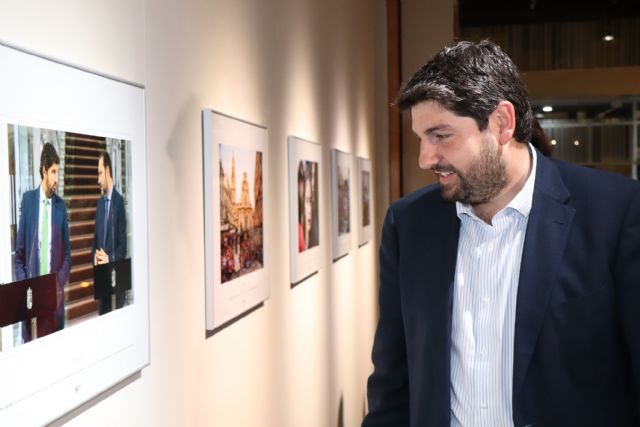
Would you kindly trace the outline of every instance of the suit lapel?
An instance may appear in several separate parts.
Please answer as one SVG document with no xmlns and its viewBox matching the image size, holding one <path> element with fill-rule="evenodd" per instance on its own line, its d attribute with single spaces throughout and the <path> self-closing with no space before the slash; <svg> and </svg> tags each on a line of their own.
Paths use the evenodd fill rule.
<svg viewBox="0 0 640 427">
<path fill-rule="evenodd" d="M 522 257 L 517 299 L 514 346 L 513 389 L 513 399 L 514 403 L 524 381 L 552 290 L 575 212 L 574 208 L 566 204 L 570 196 L 569 192 L 565 186 L 555 165 L 538 153 L 538 162 L 532 208 L 528 222 Z"/>
<path fill-rule="evenodd" d="M 449 202 L 446 217 L 441 220 L 441 237 L 442 247 L 433 258 L 433 263 L 429 271 L 435 271 L 431 269 L 437 266 L 442 273 L 438 280 L 442 290 L 441 297 L 443 312 L 436 321 L 442 321 L 445 327 L 441 328 L 444 335 L 442 339 L 445 351 L 443 355 L 444 365 L 440 371 L 442 376 L 440 380 L 443 384 L 442 390 L 448 390 L 443 393 L 440 406 L 444 423 L 450 425 L 451 407 L 450 401 L 451 373 L 452 319 L 453 295 L 459 236 L 460 222 L 455 209 L 455 204 Z"/>
<path fill-rule="evenodd" d="M 65 202 L 55 194 L 52 198 L 51 210 L 52 214 L 50 233 L 51 233 L 51 256 L 52 266 L 59 264 L 60 250 L 60 243 L 62 239 L 61 232 L 61 225 L 63 222 L 62 214 L 63 214 L 60 204 Z"/>
<path fill-rule="evenodd" d="M 423 249 L 415 248 L 416 252 L 421 254 L 416 261 L 416 283 L 420 283 L 420 288 L 414 296 L 427 322 L 420 322 L 419 328 L 426 338 L 424 342 L 429 344 L 420 350 L 432 355 L 428 358 L 431 362 L 427 368 L 429 384 L 422 384 L 429 390 L 430 408 L 435 409 L 439 419 L 445 424 L 450 423 L 450 376 L 451 330 L 453 295 L 453 287 L 459 235 L 459 222 L 454 204 L 443 201 L 437 192 L 437 200 L 428 200 L 429 207 L 415 210 L 423 213 L 422 221 L 428 223 L 423 236 L 416 235 L 417 240 Z"/>
</svg>

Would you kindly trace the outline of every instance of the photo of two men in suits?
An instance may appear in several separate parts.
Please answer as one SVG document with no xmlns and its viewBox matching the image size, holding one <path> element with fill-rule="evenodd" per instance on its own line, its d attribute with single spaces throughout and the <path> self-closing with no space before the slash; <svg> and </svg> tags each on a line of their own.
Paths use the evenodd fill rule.
<svg viewBox="0 0 640 427">
<path fill-rule="evenodd" d="M 17 159 L 24 159 L 36 152 L 32 144 L 40 144 L 40 183 L 37 188 L 25 191 L 20 200 L 19 220 L 15 237 L 15 250 L 13 258 L 14 280 L 19 281 L 54 273 L 56 285 L 56 312 L 49 318 L 37 317 L 37 338 L 60 330 L 76 321 L 107 313 L 128 304 L 127 292 L 117 292 L 114 302 L 111 297 L 92 299 L 95 283 L 93 267 L 126 259 L 128 255 L 127 215 L 125 198 L 115 187 L 114 166 L 120 183 L 130 182 L 130 171 L 126 170 L 128 147 L 124 141 L 56 131 L 9 125 L 10 139 L 15 140 L 15 146 L 10 146 L 10 162 L 17 179 L 11 181 L 28 187 L 29 171 Z M 22 343 L 33 339 L 31 325 L 22 322 Z M 40 136 L 55 140 L 65 153 L 65 158 L 61 160 L 54 145 L 49 142 L 39 142 Z M 59 180 L 64 182 L 63 196 L 57 193 Z M 118 156 L 118 166 L 113 164 L 110 151 Z M 14 340 L 14 346 L 21 343 Z"/>
</svg>

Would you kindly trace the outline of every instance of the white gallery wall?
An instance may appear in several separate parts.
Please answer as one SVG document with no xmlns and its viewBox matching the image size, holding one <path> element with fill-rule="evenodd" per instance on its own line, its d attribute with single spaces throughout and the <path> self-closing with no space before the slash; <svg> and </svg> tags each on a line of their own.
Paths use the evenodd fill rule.
<svg viewBox="0 0 640 427">
<path fill-rule="evenodd" d="M 401 66 L 402 80 L 406 81 L 437 52 L 454 41 L 454 0 L 402 0 L 401 13 Z M 433 172 L 423 170 L 418 167 L 419 146 L 411 128 L 410 112 L 404 112 L 402 119 L 402 187 L 403 194 L 407 194 L 429 184 L 435 183 L 437 181 Z"/>
<path fill-rule="evenodd" d="M 329 148 L 338 148 L 355 156 L 372 158 L 374 176 L 388 176 L 376 160 L 375 146 L 385 145 L 376 94 L 385 78 L 376 72 L 385 69 L 380 53 L 383 1 L 359 0 L 65 0 L 54 2 L 0 0 L 0 40 L 93 70 L 146 86 L 151 363 L 142 373 L 64 417 L 56 425 L 85 426 L 342 426 L 358 426 L 365 410 L 366 379 L 371 369 L 370 352 L 377 315 L 377 238 L 358 248 L 356 232 L 348 255 L 334 263 L 331 259 L 331 214 L 327 202 L 320 211 L 321 237 L 327 243 L 320 272 L 292 289 L 289 284 L 287 135 L 295 135 L 323 145 L 325 203 L 330 199 Z M 266 126 L 269 132 L 270 213 L 271 296 L 261 307 L 207 339 L 204 328 L 204 247 L 201 110 L 206 107 Z M 385 200 L 384 180 L 373 179 L 373 223 L 379 225 Z M 355 196 L 352 190 L 351 217 L 353 230 L 357 219 Z"/>
</svg>

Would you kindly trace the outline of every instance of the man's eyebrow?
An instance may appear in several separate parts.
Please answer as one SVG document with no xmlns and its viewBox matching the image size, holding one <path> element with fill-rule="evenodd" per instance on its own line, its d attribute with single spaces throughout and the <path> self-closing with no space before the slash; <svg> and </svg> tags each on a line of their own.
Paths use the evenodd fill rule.
<svg viewBox="0 0 640 427">
<path fill-rule="evenodd" d="M 450 131 L 453 129 L 450 125 L 444 124 L 438 124 L 438 125 L 428 128 L 421 133 L 416 131 L 412 129 L 412 133 L 417 137 L 420 138 L 422 134 L 423 135 L 429 135 L 435 132 L 442 131 Z"/>
<path fill-rule="evenodd" d="M 452 129 L 450 125 L 444 124 L 440 124 L 426 129 L 424 132 L 424 134 L 430 134 L 439 131 L 447 130 L 451 130 Z"/>
</svg>

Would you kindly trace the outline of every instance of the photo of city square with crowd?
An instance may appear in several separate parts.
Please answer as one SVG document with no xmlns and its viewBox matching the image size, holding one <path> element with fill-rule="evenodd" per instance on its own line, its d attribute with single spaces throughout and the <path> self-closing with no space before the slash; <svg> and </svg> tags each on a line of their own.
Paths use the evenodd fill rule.
<svg viewBox="0 0 640 427">
<path fill-rule="evenodd" d="M 262 269 L 264 264 L 263 251 L 263 207 L 262 174 L 262 152 L 226 145 L 220 143 L 220 166 L 220 209 L 221 283 L 229 282 L 244 275 Z"/>
</svg>

